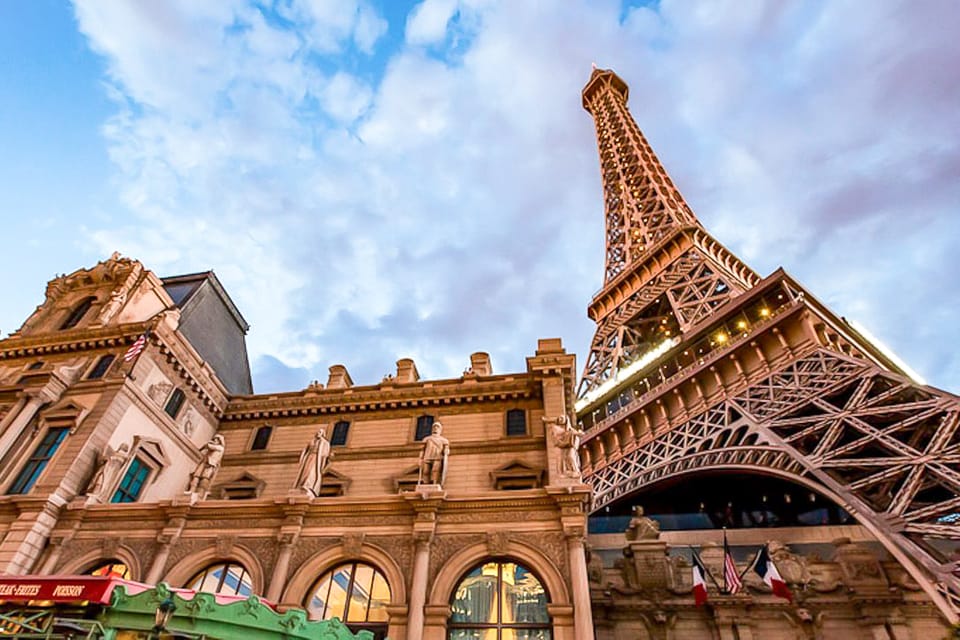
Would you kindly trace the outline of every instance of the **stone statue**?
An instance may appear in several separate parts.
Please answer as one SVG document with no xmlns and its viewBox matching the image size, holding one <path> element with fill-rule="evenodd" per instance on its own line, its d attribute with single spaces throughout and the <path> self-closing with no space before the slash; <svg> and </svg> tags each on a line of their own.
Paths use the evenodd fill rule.
<svg viewBox="0 0 960 640">
<path fill-rule="evenodd" d="M 302 491 L 312 497 L 318 497 L 322 483 L 322 475 L 328 466 L 331 455 L 331 449 L 329 441 L 325 438 L 325 430 L 321 428 L 316 433 L 312 441 L 305 447 L 300 456 L 297 479 L 294 484 L 294 489 Z"/>
<path fill-rule="evenodd" d="M 200 449 L 202 457 L 190 477 L 190 481 L 185 493 L 201 500 L 206 498 L 209 492 L 212 481 L 220 466 L 224 454 L 225 446 L 224 436 L 217 434 Z"/>
<path fill-rule="evenodd" d="M 628 525 L 625 535 L 626 541 L 653 540 L 658 539 L 660 535 L 660 524 L 656 521 L 644 515 L 644 508 L 638 504 L 633 507 L 633 515 Z"/>
<path fill-rule="evenodd" d="M 111 320 L 122 307 L 126 301 L 127 295 L 126 290 L 121 288 L 113 291 L 110 295 L 110 299 L 103 308 L 98 319 L 98 323 L 105 324 Z"/>
<path fill-rule="evenodd" d="M 578 451 L 581 436 L 585 433 L 573 427 L 567 415 L 563 414 L 554 419 L 543 417 L 542 421 L 549 426 L 554 443 L 560 450 L 559 475 L 563 477 L 579 478 L 581 473 Z"/>
<path fill-rule="evenodd" d="M 449 441 L 442 435 L 442 424 L 435 421 L 432 427 L 432 434 L 423 439 L 423 448 L 420 455 L 418 484 L 430 484 L 442 486 L 447 475 L 449 451 Z"/>
<path fill-rule="evenodd" d="M 115 452 L 109 445 L 98 457 L 98 468 L 90 483 L 87 492 L 87 496 L 99 502 L 105 502 L 109 500 L 109 493 L 113 490 L 119 475 L 128 458 L 130 445 L 123 443 Z"/>
</svg>

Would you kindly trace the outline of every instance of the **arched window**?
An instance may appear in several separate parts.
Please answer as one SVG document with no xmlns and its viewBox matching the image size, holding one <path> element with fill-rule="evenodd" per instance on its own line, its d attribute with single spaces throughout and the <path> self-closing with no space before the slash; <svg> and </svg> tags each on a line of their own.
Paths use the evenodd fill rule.
<svg viewBox="0 0 960 640">
<path fill-rule="evenodd" d="M 111 559 L 99 563 L 95 565 L 85 573 L 92 576 L 97 576 L 112 577 L 124 579 L 131 579 L 130 568 L 120 560 L 116 559 Z"/>
<path fill-rule="evenodd" d="M 461 580 L 454 591 L 451 602 L 451 613 L 448 636 L 449 640 L 464 640 L 481 638 L 485 640 L 505 640 L 519 638 L 527 640 L 550 640 L 552 633 L 547 609 L 548 595 L 540 580 L 528 569 L 522 565 L 506 560 L 486 562 L 469 571 Z"/>
<path fill-rule="evenodd" d="M 375 638 L 384 638 L 389 624 L 386 608 L 391 598 L 390 589 L 385 578 L 381 572 L 372 566 L 362 563 L 354 562 L 342 565 L 323 575 L 317 582 L 304 604 L 311 619 L 324 619 L 338 618 L 347 624 L 353 632 L 368 630 L 374 633 Z"/>
<path fill-rule="evenodd" d="M 94 297 L 87 297 L 80 302 L 73 310 L 60 327 L 60 330 L 64 330 L 69 329 L 77 325 L 83 318 L 89 310 L 96 298 Z"/>
<path fill-rule="evenodd" d="M 198 573 L 186 583 L 185 587 L 192 590 L 218 594 L 248 596 L 253 593 L 252 580 L 243 565 L 231 562 L 212 564 Z"/>
</svg>

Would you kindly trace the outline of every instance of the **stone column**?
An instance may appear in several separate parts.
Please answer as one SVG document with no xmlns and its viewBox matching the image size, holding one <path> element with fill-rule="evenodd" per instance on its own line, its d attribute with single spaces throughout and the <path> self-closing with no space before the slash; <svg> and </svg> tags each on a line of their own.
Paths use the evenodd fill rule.
<svg viewBox="0 0 960 640">
<path fill-rule="evenodd" d="M 15 406 L 0 424 L 3 434 L 0 438 L 0 458 L 6 455 L 20 437 L 41 405 L 45 401 L 42 395 L 29 394 L 21 397 Z"/>
<path fill-rule="evenodd" d="M 269 588 L 266 595 L 266 599 L 274 603 L 279 603 L 282 596 L 283 589 L 285 585 L 291 557 L 297 539 L 296 535 L 288 533 L 281 533 L 279 540 L 280 549 L 277 560 L 270 578 Z"/>
<path fill-rule="evenodd" d="M 143 581 L 148 584 L 153 585 L 157 584 L 163 576 L 172 547 L 179 538 L 186 522 L 185 514 L 179 516 L 170 518 L 166 527 L 158 534 L 156 539 L 159 547 L 148 572 Z M 182 507 L 178 510 L 185 512 Z"/>
<path fill-rule="evenodd" d="M 407 629 L 407 640 L 419 640 L 423 637 L 424 619 L 424 609 L 426 602 L 426 597 L 430 549 L 432 533 L 415 533 L 415 542 L 416 548 L 413 563 L 413 568 Z"/>
<path fill-rule="evenodd" d="M 72 537 L 72 533 L 68 535 L 52 535 L 49 540 L 49 550 L 40 569 L 36 572 L 40 575 L 48 575 L 53 574 L 57 564 L 62 554 L 64 546 Z"/>
<path fill-rule="evenodd" d="M 571 587 L 573 595 L 575 640 L 593 640 L 594 636 L 590 591 L 583 541 L 583 530 L 567 533 L 566 537 L 571 575 Z"/>
</svg>

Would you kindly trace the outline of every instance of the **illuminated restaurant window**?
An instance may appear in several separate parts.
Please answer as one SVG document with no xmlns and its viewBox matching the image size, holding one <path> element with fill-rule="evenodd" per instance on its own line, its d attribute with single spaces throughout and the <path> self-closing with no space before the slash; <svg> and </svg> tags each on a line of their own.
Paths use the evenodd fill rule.
<svg viewBox="0 0 960 640">
<path fill-rule="evenodd" d="M 248 596 L 253 593 L 252 581 L 245 568 L 239 564 L 227 562 L 214 564 L 209 566 L 197 574 L 186 583 L 184 588 L 218 594 Z"/>
<path fill-rule="evenodd" d="M 490 561 L 476 567 L 464 576 L 454 591 L 451 603 L 451 614 L 448 635 L 449 640 L 513 640 L 519 638 L 526 640 L 550 640 L 552 636 L 549 617 L 547 610 L 548 596 L 540 580 L 528 569 L 522 565 L 508 561 Z"/>
<path fill-rule="evenodd" d="M 383 638 L 387 630 L 388 616 L 386 608 L 391 598 L 390 589 L 383 574 L 371 565 L 355 562 L 342 565 L 325 574 L 318 580 L 305 605 L 311 619 L 325 619 L 337 618 L 346 623 L 353 632 L 364 630 L 373 631 L 375 638 Z"/>
<path fill-rule="evenodd" d="M 131 579 L 131 573 L 129 567 L 121 561 L 116 559 L 112 559 L 94 566 L 95 567 L 86 572 L 88 575 L 110 577 L 125 579 Z"/>
</svg>

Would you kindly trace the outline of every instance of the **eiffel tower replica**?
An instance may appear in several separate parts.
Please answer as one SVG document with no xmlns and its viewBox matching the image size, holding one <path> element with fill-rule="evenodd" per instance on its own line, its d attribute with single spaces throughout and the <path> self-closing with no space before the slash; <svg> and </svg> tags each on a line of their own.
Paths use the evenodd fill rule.
<svg viewBox="0 0 960 640">
<path fill-rule="evenodd" d="M 672 182 L 627 109 L 628 85 L 611 70 L 595 69 L 582 93 L 583 106 L 595 120 L 604 195 L 606 242 L 604 284 L 587 309 L 597 326 L 578 390 L 577 415 L 584 434 L 581 449 L 584 479 L 594 489 L 594 513 L 653 483 L 693 472 L 733 470 L 773 475 L 813 489 L 845 509 L 901 563 L 950 622 L 957 623 L 960 602 L 957 561 L 937 551 L 937 541 L 960 540 L 960 397 L 913 381 L 897 360 L 815 299 L 781 268 L 763 279 L 705 230 Z"/>
</svg>

